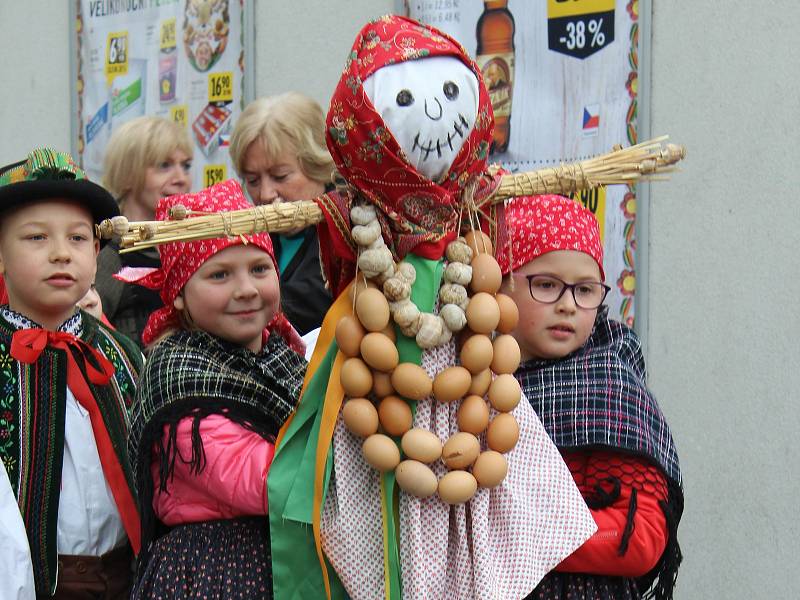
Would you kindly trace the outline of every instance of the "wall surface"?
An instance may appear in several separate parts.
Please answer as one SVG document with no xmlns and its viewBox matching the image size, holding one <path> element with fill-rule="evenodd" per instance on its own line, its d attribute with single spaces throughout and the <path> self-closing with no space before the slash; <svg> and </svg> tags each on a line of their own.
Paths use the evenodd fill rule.
<svg viewBox="0 0 800 600">
<path fill-rule="evenodd" d="M 305 93 L 320 102 L 325 112 L 357 33 L 368 20 L 395 11 L 399 5 L 395 0 L 356 0 L 325 2 L 313 0 L 294 0 L 290 2 L 269 2 L 258 0 L 255 7 L 256 17 L 256 96 L 269 95 L 292 90 Z"/>
<path fill-rule="evenodd" d="M 653 0 L 652 134 L 667 133 L 688 148 L 687 161 L 670 182 L 651 185 L 650 231 L 648 364 L 651 382 L 671 423 L 681 458 L 686 490 L 686 510 L 679 534 L 685 558 L 678 584 L 679 599 L 780 599 L 798 597 L 800 535 L 796 506 L 800 493 L 798 451 L 800 372 L 795 362 L 800 332 L 798 250 L 800 243 L 800 207 L 795 196 L 800 186 L 800 169 L 797 164 L 800 52 L 796 39 L 800 4 L 792 0 L 758 3 L 744 1 L 672 2 Z"/>
<path fill-rule="evenodd" d="M 639 291 L 648 296 L 647 328 L 649 379 L 673 428 L 683 465 L 687 501 L 680 536 L 685 556 L 676 594 L 677 600 L 795 598 L 799 584 L 800 525 L 795 508 L 800 491 L 798 443 L 800 371 L 793 362 L 800 334 L 798 251 L 800 244 L 800 209 L 794 197 L 800 185 L 795 146 L 798 135 L 800 48 L 796 42 L 800 3 L 790 0 L 756 4 L 742 0 L 683 2 L 653 1 L 651 133 L 668 133 L 690 151 L 680 173 L 651 187 L 647 287 Z M 47 143 L 69 149 L 69 31 L 67 2 L 0 0 L 6 91 L 1 102 L 0 165 L 19 158 L 33 145 Z M 355 34 L 367 19 L 393 10 L 398 4 L 392 0 L 266 2 L 256 1 L 256 95 L 272 94 L 294 89 L 311 95 L 326 107 Z"/>
<path fill-rule="evenodd" d="M 0 166 L 23 159 L 31 147 L 39 145 L 48 145 L 70 151 L 70 75 L 69 36 L 73 33 L 69 23 L 67 1 L 37 1 L 0 0 L 0 23 L 4 24 L 0 40 L 5 74 L 2 96 L 0 100 L 0 122 L 2 126 L 0 137 Z"/>
</svg>

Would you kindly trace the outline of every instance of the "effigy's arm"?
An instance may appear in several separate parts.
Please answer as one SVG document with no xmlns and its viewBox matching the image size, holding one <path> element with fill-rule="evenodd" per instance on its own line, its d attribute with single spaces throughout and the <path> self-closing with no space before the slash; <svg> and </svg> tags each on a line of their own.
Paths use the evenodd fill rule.
<svg viewBox="0 0 800 600">
<path fill-rule="evenodd" d="M 323 222 L 323 213 L 318 204 L 323 198 L 287 203 L 276 203 L 223 213 L 203 213 L 182 209 L 178 205 L 171 211 L 171 220 L 130 222 L 122 216 L 107 220 L 98 226 L 98 236 L 107 239 L 118 235 L 122 252 L 178 241 L 188 241 L 249 234 L 262 232 L 279 233 L 292 231 Z M 514 197 L 544 194 L 571 194 L 579 191 L 607 185 L 632 184 L 643 181 L 664 179 L 686 155 L 684 146 L 666 143 L 667 135 L 626 148 L 617 146 L 610 152 L 587 160 L 534 171 L 503 175 L 497 190 L 482 203 L 499 203 Z M 489 174 L 496 174 L 498 167 L 489 167 Z"/>
</svg>

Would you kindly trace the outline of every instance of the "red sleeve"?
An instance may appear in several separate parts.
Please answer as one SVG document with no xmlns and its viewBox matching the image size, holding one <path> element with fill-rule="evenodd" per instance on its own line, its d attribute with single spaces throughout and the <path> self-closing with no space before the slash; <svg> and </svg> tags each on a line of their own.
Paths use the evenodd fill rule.
<svg viewBox="0 0 800 600">
<path fill-rule="evenodd" d="M 584 497 L 591 493 L 597 483 L 609 476 L 619 480 L 619 496 L 608 506 L 597 509 L 590 509 L 598 527 L 597 532 L 575 552 L 561 563 L 555 570 L 627 577 L 638 577 L 644 575 L 654 568 L 665 549 L 668 537 L 666 519 L 658 502 L 666 496 L 666 480 L 655 467 L 638 459 L 614 453 L 606 452 L 587 455 L 574 453 L 564 456 Z M 636 488 L 636 507 L 632 518 L 633 526 L 626 551 L 620 556 L 620 546 L 628 519 L 631 497 Z M 603 482 L 603 487 L 608 490 L 611 486 Z"/>
</svg>

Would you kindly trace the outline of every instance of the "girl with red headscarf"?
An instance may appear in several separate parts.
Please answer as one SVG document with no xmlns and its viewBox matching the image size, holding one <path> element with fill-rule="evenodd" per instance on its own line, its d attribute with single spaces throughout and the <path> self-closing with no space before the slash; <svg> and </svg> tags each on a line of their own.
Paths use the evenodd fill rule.
<svg viewBox="0 0 800 600">
<path fill-rule="evenodd" d="M 295 406 L 305 368 L 302 342 L 280 311 L 277 267 L 268 233 L 186 243 L 176 242 L 160 246 L 161 268 L 124 270 L 119 277 L 159 291 L 165 306 L 150 316 L 142 338 L 151 348 L 133 412 L 129 443 L 142 513 L 143 548 L 133 598 L 247 597 L 271 598 L 272 591 L 267 512 L 266 478 L 273 455 L 275 435 Z M 173 196 L 160 201 L 156 218 L 165 220 L 175 205 L 202 212 L 225 211 L 249 207 L 238 183 L 230 180 L 195 194 Z"/>
<path fill-rule="evenodd" d="M 676 447 L 661 409 L 646 385 L 645 365 L 639 340 L 633 330 L 610 318 L 603 303 L 609 288 L 604 284 L 603 249 L 597 220 L 589 210 L 567 197 L 550 195 L 515 199 L 505 209 L 511 247 L 501 254 L 502 272 L 508 274 L 503 287 L 519 307 L 520 319 L 513 333 L 520 345 L 523 361 L 514 375 L 552 440 L 560 450 L 598 526 L 598 532 L 547 575 L 530 596 L 530 600 L 632 600 L 644 597 L 665 600 L 671 598 L 681 554 L 676 534 L 683 507 L 683 487 Z"/>
</svg>

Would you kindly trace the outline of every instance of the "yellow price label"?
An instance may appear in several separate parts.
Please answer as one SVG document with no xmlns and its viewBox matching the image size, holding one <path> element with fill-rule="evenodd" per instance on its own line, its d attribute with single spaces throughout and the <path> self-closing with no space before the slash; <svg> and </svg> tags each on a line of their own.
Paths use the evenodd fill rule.
<svg viewBox="0 0 800 600">
<path fill-rule="evenodd" d="M 228 71 L 226 72 L 209 73 L 208 78 L 208 103 L 219 102 L 229 102 L 233 100 L 233 72 Z"/>
<path fill-rule="evenodd" d="M 183 127 L 186 127 L 188 123 L 188 106 L 185 104 L 181 105 L 177 105 L 170 108 L 170 119 Z"/>
<path fill-rule="evenodd" d="M 161 23 L 160 36 L 160 50 L 169 50 L 176 47 L 176 18 L 167 19 Z"/>
<path fill-rule="evenodd" d="M 217 165 L 206 165 L 204 168 L 204 175 L 203 179 L 204 183 L 204 187 L 208 187 L 226 180 L 226 174 L 227 170 L 226 165 L 222 164 Z"/>
<path fill-rule="evenodd" d="M 110 85 L 114 78 L 119 75 L 127 74 L 128 70 L 128 31 L 114 32 L 108 34 L 107 39 L 105 67 L 105 72 L 108 85 Z"/>
<path fill-rule="evenodd" d="M 613 11 L 615 7 L 615 0 L 548 0 L 548 18 L 552 19 L 556 18 L 574 16 Z"/>
<path fill-rule="evenodd" d="M 571 197 L 593 213 L 597 219 L 602 243 L 604 241 L 606 204 L 606 187 L 599 186 L 589 190 L 583 190 L 572 195 Z"/>
</svg>

